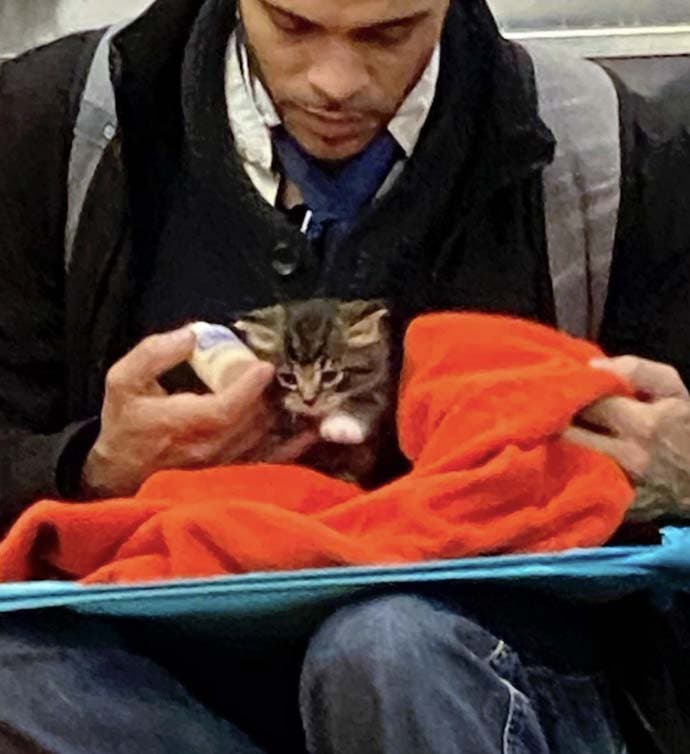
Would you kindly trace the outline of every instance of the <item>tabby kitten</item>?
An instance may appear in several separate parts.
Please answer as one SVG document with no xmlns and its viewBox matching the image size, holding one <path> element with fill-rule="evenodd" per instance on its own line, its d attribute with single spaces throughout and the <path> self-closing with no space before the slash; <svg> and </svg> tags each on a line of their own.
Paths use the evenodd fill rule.
<svg viewBox="0 0 690 754">
<path fill-rule="evenodd" d="M 283 435 L 292 434 L 312 425 L 317 427 L 322 440 L 302 461 L 326 473 L 363 483 L 375 465 L 382 424 L 392 406 L 391 353 L 391 334 L 387 308 L 381 301 L 361 301 L 343 302 L 331 299 L 315 299 L 275 306 L 249 313 L 234 325 L 258 357 L 275 365 L 276 375 L 273 396 L 282 416 Z"/>
</svg>

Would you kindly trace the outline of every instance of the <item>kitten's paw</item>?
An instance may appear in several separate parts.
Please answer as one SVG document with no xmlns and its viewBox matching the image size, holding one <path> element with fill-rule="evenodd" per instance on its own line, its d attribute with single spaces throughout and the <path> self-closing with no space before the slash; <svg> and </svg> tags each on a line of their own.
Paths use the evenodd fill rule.
<svg viewBox="0 0 690 754">
<path fill-rule="evenodd" d="M 336 414 L 329 417 L 323 421 L 320 427 L 320 433 L 322 438 L 329 442 L 346 445 L 360 445 L 366 440 L 366 428 L 359 420 L 352 416 L 347 414 Z"/>
</svg>

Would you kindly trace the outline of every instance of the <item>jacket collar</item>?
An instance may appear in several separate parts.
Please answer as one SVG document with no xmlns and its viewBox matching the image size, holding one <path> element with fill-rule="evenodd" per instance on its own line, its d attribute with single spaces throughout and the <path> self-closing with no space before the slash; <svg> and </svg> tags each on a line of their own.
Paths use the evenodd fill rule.
<svg viewBox="0 0 690 754">
<path fill-rule="evenodd" d="M 190 31 L 204 3 L 204 0 L 156 0 L 150 7 L 123 27 L 115 36 L 111 45 L 113 52 L 111 58 L 115 85 L 125 80 L 127 85 L 142 89 L 151 84 L 163 73 L 170 60 L 178 56 L 186 44 Z M 235 5 L 235 0 L 227 0 L 228 4 Z"/>
<path fill-rule="evenodd" d="M 540 118 L 532 68 L 527 54 L 519 47 L 501 36 L 495 20 L 485 0 L 453 0 L 446 29 L 448 33 L 447 47 L 454 46 L 454 66 L 470 67 L 472 73 L 461 83 L 469 94 L 463 98 L 464 104 L 475 116 L 472 152 L 478 159 L 473 183 L 480 194 L 490 192 L 550 163 L 553 158 L 555 143 L 553 135 Z M 462 107 L 456 107 L 456 117 L 463 118 Z M 467 32 L 464 40 L 460 38 L 460 31 L 463 27 Z M 470 49 L 469 55 L 463 49 L 463 44 Z M 474 55 L 478 60 L 470 60 Z"/>
</svg>

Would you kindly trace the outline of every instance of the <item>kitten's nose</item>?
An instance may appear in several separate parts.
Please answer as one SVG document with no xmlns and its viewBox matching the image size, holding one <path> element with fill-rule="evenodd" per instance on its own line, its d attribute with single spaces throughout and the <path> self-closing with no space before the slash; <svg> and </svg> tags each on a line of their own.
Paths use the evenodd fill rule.
<svg viewBox="0 0 690 754">
<path fill-rule="evenodd" d="M 315 404 L 317 400 L 317 396 L 309 397 L 304 397 L 303 395 L 302 399 L 304 404 L 308 407 L 313 407 Z"/>
</svg>

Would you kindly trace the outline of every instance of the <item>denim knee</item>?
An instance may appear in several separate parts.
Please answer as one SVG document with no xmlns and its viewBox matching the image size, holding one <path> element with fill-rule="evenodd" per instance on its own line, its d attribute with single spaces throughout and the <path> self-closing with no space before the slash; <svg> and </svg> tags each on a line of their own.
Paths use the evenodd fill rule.
<svg viewBox="0 0 690 754">
<path fill-rule="evenodd" d="M 359 603 L 340 610 L 327 620 L 311 641 L 303 671 L 306 679 L 336 671 L 341 675 L 360 680 L 373 677 L 404 683 L 426 669 L 436 656 L 451 653 L 470 663 L 489 660 L 500 642 L 489 633 L 470 621 L 426 599 L 412 595 L 393 595 Z"/>
<path fill-rule="evenodd" d="M 311 642 L 303 667 L 301 703 L 309 750 L 321 754 L 349 754 L 366 750 L 375 754 L 424 752 L 450 754 L 543 754 L 547 750 L 538 723 L 526 696 L 512 684 L 523 674 L 519 662 L 503 643 L 476 623 L 446 605 L 412 595 L 396 595 L 374 599 L 342 609 L 325 622 Z"/>
</svg>

